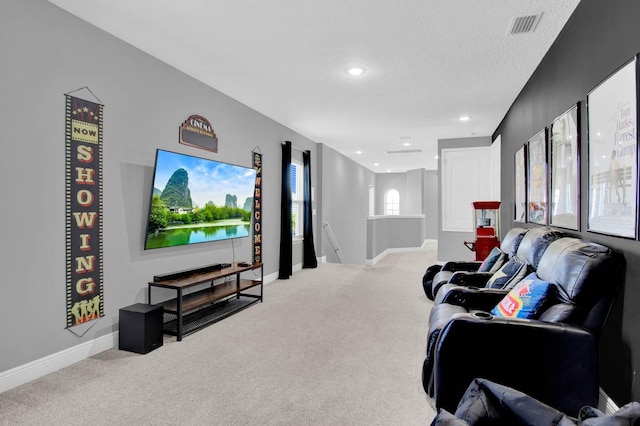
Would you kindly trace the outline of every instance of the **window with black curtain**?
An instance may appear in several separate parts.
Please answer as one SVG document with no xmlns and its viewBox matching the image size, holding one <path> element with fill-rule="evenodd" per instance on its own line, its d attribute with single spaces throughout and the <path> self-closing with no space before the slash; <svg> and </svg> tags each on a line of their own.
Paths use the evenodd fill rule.
<svg viewBox="0 0 640 426">
<path fill-rule="evenodd" d="M 304 195 L 303 200 L 303 257 L 303 268 L 317 268 L 317 260 L 314 247 L 313 228 L 312 218 L 313 218 L 311 187 L 311 156 L 310 151 L 305 151 L 303 154 L 303 191 Z"/>
<path fill-rule="evenodd" d="M 282 184 L 281 193 L 281 213 L 280 236 L 279 279 L 288 279 L 292 274 L 292 245 L 291 222 L 291 141 L 286 141 L 282 143 L 282 157 L 281 180 Z"/>
</svg>

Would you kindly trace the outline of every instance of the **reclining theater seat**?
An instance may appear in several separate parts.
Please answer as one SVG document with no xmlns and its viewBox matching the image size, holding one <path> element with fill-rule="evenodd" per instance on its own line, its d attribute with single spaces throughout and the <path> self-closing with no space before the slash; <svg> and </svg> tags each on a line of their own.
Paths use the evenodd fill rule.
<svg viewBox="0 0 640 426">
<path fill-rule="evenodd" d="M 549 228 L 541 227 L 537 227 L 532 229 L 522 236 L 522 240 L 519 244 L 516 252 L 514 256 L 510 256 L 510 261 L 518 260 L 526 265 L 526 269 L 519 275 L 522 277 L 526 276 L 528 272 L 535 271 L 543 254 L 551 242 L 566 236 L 563 232 Z M 489 273 L 474 273 L 456 272 L 451 277 L 447 283 L 440 283 L 434 298 L 435 305 L 443 303 L 452 303 L 460 305 L 461 303 L 453 301 L 455 297 L 449 294 L 453 288 L 462 292 L 466 292 L 466 298 L 471 297 L 470 294 L 476 291 L 485 291 L 483 290 L 473 289 L 465 290 L 464 287 L 484 287 L 493 274 Z M 508 289 L 500 288 L 495 292 L 498 301 L 502 298 L 500 294 L 506 293 L 516 282 L 507 281 Z"/>
<path fill-rule="evenodd" d="M 482 263 L 479 261 L 449 261 L 442 265 L 434 265 L 428 268 L 423 277 L 423 287 L 426 295 L 430 300 L 434 300 L 439 287 L 448 282 L 452 275 L 457 272 L 476 272 Z M 515 255 L 523 237 L 529 230 L 525 228 L 513 228 L 507 232 L 503 239 L 500 248 L 506 259 L 510 258 Z M 497 267 L 504 263 L 505 259 L 501 259 L 500 263 Z"/>
<path fill-rule="evenodd" d="M 624 278 L 624 259 L 603 245 L 568 237 L 556 240 L 549 245 L 538 265 L 537 277 L 550 283 L 547 298 L 534 319 L 503 318 L 484 312 L 473 312 L 457 315 L 443 327 L 435 344 L 432 376 L 433 384 L 433 395 L 437 407 L 453 411 L 465 390 L 474 378 L 482 377 L 516 389 L 574 417 L 583 405 L 597 405 L 599 393 L 598 341 L 615 298 Z"/>
<path fill-rule="evenodd" d="M 431 426 L 475 426 L 492 424 L 507 425 L 535 425 L 592 426 L 619 426 L 640 424 L 640 403 L 635 401 L 627 404 L 613 413 L 608 415 L 593 407 L 587 405 L 581 409 L 578 416 L 569 416 L 555 409 L 520 391 L 479 377 L 471 383 L 460 401 L 454 414 L 442 409 L 433 421 Z"/>
<path fill-rule="evenodd" d="M 453 317 L 467 313 L 471 310 L 490 311 L 504 297 L 508 290 L 496 289 L 478 289 L 446 284 L 442 286 L 438 293 L 444 295 L 442 302 L 434 305 L 431 310 L 429 318 L 429 327 L 427 336 L 426 357 L 423 366 L 422 378 L 425 391 L 433 397 L 433 382 L 432 371 L 435 353 L 435 346 L 442 329 Z M 535 227 L 525 234 L 518 246 L 517 257 L 528 264 L 531 270 L 535 270 L 550 243 L 566 235 L 559 231 L 543 227 Z M 485 276 L 485 281 L 489 278 Z"/>
</svg>

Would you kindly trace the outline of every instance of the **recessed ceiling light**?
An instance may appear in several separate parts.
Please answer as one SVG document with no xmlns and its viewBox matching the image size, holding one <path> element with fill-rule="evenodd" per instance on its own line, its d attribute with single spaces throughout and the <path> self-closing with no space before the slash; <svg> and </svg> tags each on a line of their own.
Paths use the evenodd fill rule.
<svg viewBox="0 0 640 426">
<path fill-rule="evenodd" d="M 379 163 L 374 163 L 373 165 L 377 167 L 378 165 L 379 167 Z"/>
<path fill-rule="evenodd" d="M 439 159 L 439 156 L 437 155 L 433 157 L 435 158 L 433 159 Z"/>
<path fill-rule="evenodd" d="M 351 68 L 346 69 L 346 70 L 347 73 L 353 76 L 358 76 L 364 73 L 365 69 L 361 67 L 353 67 Z"/>
<path fill-rule="evenodd" d="M 362 152 L 361 150 L 357 150 L 356 153 L 357 154 L 359 155 L 363 153 Z"/>
<path fill-rule="evenodd" d="M 391 170 L 389 169 L 388 168 L 386 172 L 388 173 L 391 173 Z"/>
<path fill-rule="evenodd" d="M 403 146 L 409 146 L 412 145 L 408 142 L 405 142 L 404 141 Z"/>
<path fill-rule="evenodd" d="M 463 121 L 467 121 L 472 117 L 468 116 L 462 116 L 458 118 L 460 119 L 458 120 Z"/>
</svg>

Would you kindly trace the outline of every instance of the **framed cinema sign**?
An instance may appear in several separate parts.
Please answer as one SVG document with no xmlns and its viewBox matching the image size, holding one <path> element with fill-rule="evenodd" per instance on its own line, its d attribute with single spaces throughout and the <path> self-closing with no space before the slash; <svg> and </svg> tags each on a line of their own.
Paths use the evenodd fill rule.
<svg viewBox="0 0 640 426">
<path fill-rule="evenodd" d="M 192 115 L 179 126 L 179 143 L 193 147 L 204 149 L 216 153 L 218 152 L 218 139 L 209 120 L 202 116 L 198 115 Z"/>
</svg>

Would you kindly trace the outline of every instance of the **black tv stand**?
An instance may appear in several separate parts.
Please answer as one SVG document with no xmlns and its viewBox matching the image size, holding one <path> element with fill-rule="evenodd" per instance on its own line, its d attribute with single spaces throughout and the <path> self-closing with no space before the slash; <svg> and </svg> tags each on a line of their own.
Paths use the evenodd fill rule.
<svg viewBox="0 0 640 426">
<path fill-rule="evenodd" d="M 162 306 L 164 314 L 163 323 L 163 329 L 164 333 L 177 336 L 178 341 L 182 340 L 183 335 L 188 334 L 227 317 L 254 304 L 263 300 L 263 263 L 256 263 L 241 267 L 237 262 L 224 269 L 218 264 L 154 276 L 153 281 L 148 283 L 148 302 L 152 305 L 151 294 L 152 287 L 156 287 L 175 290 L 177 297 L 157 303 Z M 240 274 L 254 270 L 255 277 L 243 278 Z M 183 295 L 183 289 L 202 287 Z M 259 287 L 259 291 L 246 292 L 253 287 Z M 255 273 L 259 269 L 259 276 Z"/>
</svg>

